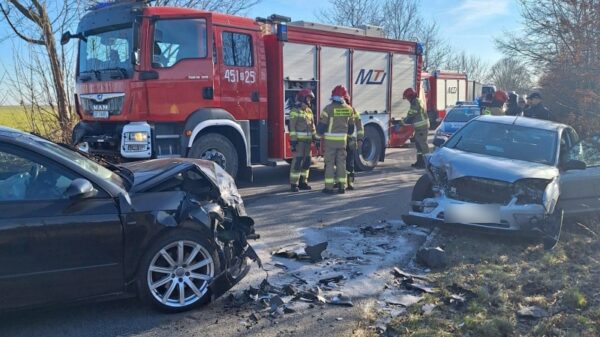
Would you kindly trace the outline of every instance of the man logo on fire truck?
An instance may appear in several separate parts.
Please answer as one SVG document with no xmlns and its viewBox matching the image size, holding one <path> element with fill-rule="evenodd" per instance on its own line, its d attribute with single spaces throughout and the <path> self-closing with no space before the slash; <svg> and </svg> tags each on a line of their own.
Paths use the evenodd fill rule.
<svg viewBox="0 0 600 337">
<path fill-rule="evenodd" d="M 356 79 L 355 84 L 368 85 L 382 85 L 387 75 L 386 70 L 372 69 L 367 70 L 365 69 L 360 69 Z"/>
</svg>

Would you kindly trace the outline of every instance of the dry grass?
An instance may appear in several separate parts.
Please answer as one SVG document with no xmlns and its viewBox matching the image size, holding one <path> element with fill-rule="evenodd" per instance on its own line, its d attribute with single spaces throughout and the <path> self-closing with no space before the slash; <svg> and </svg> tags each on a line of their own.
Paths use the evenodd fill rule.
<svg viewBox="0 0 600 337">
<path fill-rule="evenodd" d="M 513 238 L 476 234 L 469 232 L 456 232 L 442 231 L 437 244 L 442 245 L 449 255 L 450 267 L 446 270 L 431 274 L 441 291 L 421 303 L 434 303 L 438 305 L 430 316 L 423 316 L 418 306 L 409 309 L 407 314 L 393 320 L 386 336 L 485 336 L 489 337 L 518 336 L 600 336 L 600 240 L 577 226 L 573 226 L 564 233 L 561 243 L 552 251 L 544 251 L 541 244 L 525 240 L 520 241 Z M 445 299 L 456 292 L 456 284 L 475 295 L 462 308 L 446 304 Z M 524 319 L 517 316 L 519 308 L 532 305 L 539 306 L 548 312 L 548 316 L 540 319 Z M 597 233 L 597 228 L 591 228 Z"/>
</svg>

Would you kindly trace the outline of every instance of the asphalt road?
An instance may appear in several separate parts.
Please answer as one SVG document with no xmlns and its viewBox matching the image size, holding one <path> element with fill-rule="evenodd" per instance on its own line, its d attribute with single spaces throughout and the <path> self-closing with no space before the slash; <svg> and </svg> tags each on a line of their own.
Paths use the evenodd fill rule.
<svg viewBox="0 0 600 337">
<path fill-rule="evenodd" d="M 242 323 L 249 313 L 226 308 L 226 299 L 222 298 L 207 306 L 191 312 L 168 315 L 159 313 L 145 307 L 137 299 L 131 299 L 100 303 L 83 304 L 4 314 L 0 319 L 0 336 L 7 336 L 240 336 L 351 336 L 358 327 L 357 323 L 372 299 L 366 298 L 356 299 L 354 308 L 325 306 L 285 316 L 275 321 L 263 320 L 249 330 Z M 255 170 L 255 182 L 251 185 L 241 184 L 241 190 L 246 202 L 248 212 L 255 219 L 261 239 L 253 244 L 263 259 L 269 261 L 271 250 L 285 244 L 299 241 L 301 229 L 342 226 L 353 227 L 378 223 L 382 220 L 399 220 L 406 211 L 412 187 L 420 175 L 420 171 L 411 169 L 409 164 L 414 161 L 414 149 L 394 149 L 388 151 L 387 160 L 372 172 L 358 173 L 356 190 L 340 196 L 331 196 L 321 193 L 323 176 L 322 170 L 315 170 L 311 178 L 313 191 L 290 193 L 287 178 L 289 166 L 261 167 Z M 254 265 L 248 277 L 232 290 L 239 292 L 250 284 L 257 285 L 266 275 Z M 414 251 L 421 242 L 408 240 L 409 250 Z M 404 257 L 395 264 L 401 266 L 408 262 L 408 258 Z"/>
</svg>

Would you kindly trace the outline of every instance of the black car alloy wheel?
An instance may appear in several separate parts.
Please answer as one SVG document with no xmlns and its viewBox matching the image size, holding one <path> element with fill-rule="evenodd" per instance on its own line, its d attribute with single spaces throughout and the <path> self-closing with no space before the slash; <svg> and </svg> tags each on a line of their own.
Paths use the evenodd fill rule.
<svg viewBox="0 0 600 337">
<path fill-rule="evenodd" d="M 138 276 L 138 285 L 141 290 L 141 297 L 161 310 L 178 312 L 187 310 L 208 302 L 210 298 L 209 285 L 215 275 L 220 272 L 218 256 L 212 243 L 197 233 L 179 230 L 175 230 L 156 242 L 146 254 Z"/>
</svg>

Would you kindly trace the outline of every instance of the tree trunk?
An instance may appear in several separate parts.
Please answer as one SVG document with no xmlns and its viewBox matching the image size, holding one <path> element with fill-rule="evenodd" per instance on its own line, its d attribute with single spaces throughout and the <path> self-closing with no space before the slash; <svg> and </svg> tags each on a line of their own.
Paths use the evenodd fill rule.
<svg viewBox="0 0 600 337">
<path fill-rule="evenodd" d="M 45 6 L 40 14 L 42 19 L 41 22 L 45 46 L 50 63 L 56 98 L 56 107 L 59 118 L 59 122 L 61 129 L 61 137 L 65 142 L 69 142 L 71 136 L 70 132 L 72 125 L 71 108 L 69 102 L 69 97 L 67 97 L 63 73 L 61 67 L 60 58 L 56 47 L 56 43 L 48 15 Z"/>
</svg>

